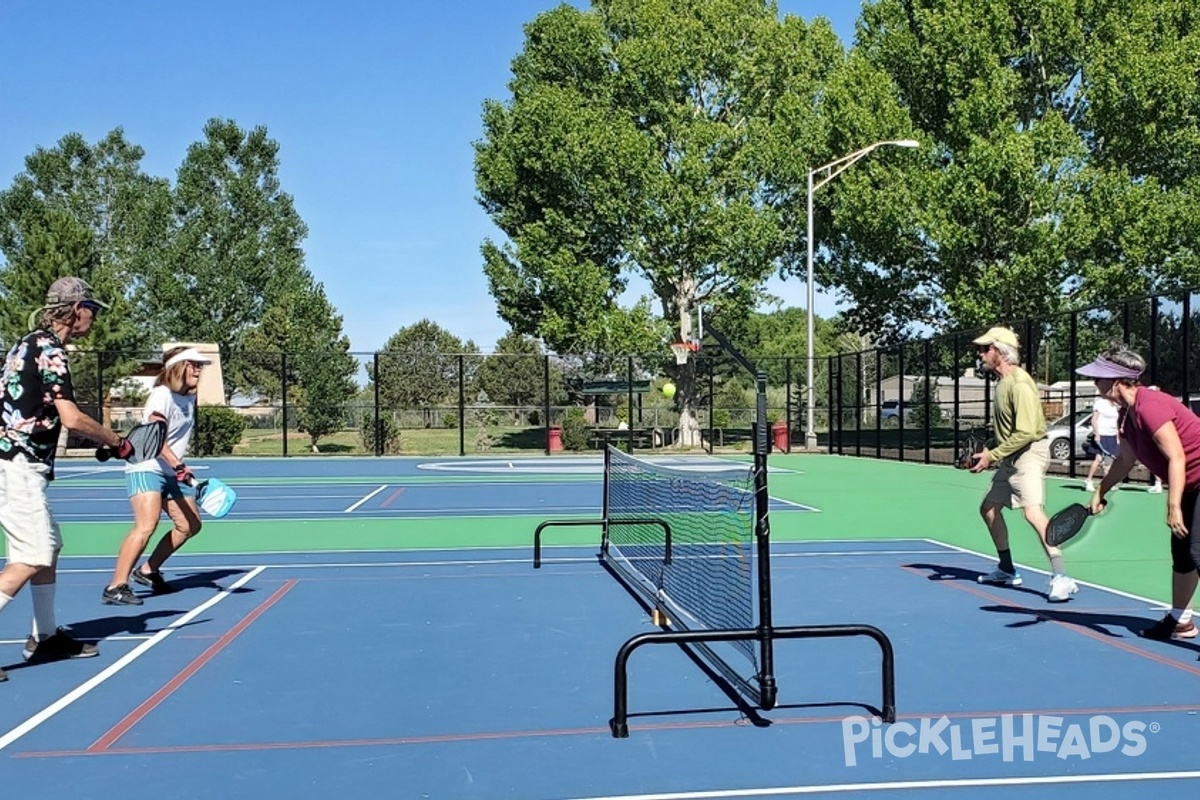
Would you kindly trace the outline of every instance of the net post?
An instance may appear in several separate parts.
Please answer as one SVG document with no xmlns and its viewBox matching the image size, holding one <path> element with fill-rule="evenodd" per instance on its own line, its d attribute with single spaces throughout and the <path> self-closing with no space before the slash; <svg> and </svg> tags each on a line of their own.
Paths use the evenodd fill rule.
<svg viewBox="0 0 1200 800">
<path fill-rule="evenodd" d="M 609 529 L 610 507 L 609 497 L 610 489 L 611 455 L 611 445 L 606 445 L 604 453 L 603 478 L 602 523 L 601 556 L 607 555 L 609 546 Z"/>
<path fill-rule="evenodd" d="M 769 451 L 766 396 L 768 377 L 764 370 L 757 370 L 756 375 L 756 397 L 758 424 L 754 457 L 755 529 L 757 550 L 759 617 L 760 666 L 761 672 L 759 677 L 761 690 L 760 705 L 765 711 L 773 708 L 776 702 L 777 692 L 773 662 L 773 641 L 774 637 L 771 576 L 769 507 L 770 501 L 767 476 L 767 456 Z"/>
</svg>

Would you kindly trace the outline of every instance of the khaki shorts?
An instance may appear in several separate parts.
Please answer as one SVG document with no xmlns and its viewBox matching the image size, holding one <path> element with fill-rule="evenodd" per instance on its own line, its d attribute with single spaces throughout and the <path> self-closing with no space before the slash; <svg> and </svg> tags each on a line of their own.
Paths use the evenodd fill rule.
<svg viewBox="0 0 1200 800">
<path fill-rule="evenodd" d="M 1044 506 L 1045 496 L 1044 482 L 1050 459 L 1049 443 L 1046 438 L 1031 444 L 1020 453 L 1001 461 L 983 503 L 1018 508 Z"/>
<path fill-rule="evenodd" d="M 19 458 L 15 460 L 0 459 L 0 522 L 5 534 L 8 562 L 37 567 L 49 567 L 62 547 L 61 533 L 47 502 L 48 465 Z"/>
</svg>

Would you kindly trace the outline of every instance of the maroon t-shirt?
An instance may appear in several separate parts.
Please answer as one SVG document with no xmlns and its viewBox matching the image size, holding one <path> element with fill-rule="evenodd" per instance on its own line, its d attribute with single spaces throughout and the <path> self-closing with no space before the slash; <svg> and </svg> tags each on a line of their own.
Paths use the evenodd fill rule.
<svg viewBox="0 0 1200 800">
<path fill-rule="evenodd" d="M 1193 490 L 1200 486 L 1200 419 L 1174 397 L 1164 392 L 1140 387 L 1136 395 L 1134 404 L 1125 410 L 1121 430 L 1122 442 L 1130 446 L 1139 461 L 1152 473 L 1164 481 L 1168 479 L 1168 458 L 1161 451 L 1153 440 L 1154 433 L 1168 422 L 1173 422 L 1182 444 L 1186 459 L 1186 487 Z"/>
</svg>

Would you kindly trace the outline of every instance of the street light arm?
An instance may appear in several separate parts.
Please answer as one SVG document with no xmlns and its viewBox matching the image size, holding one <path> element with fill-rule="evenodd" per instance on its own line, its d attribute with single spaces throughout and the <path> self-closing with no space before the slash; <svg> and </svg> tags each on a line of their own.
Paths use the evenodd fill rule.
<svg viewBox="0 0 1200 800">
<path fill-rule="evenodd" d="M 874 143 L 860 150 L 842 157 L 826 164 L 816 168 L 810 172 L 810 179 L 819 174 L 828 171 L 826 175 L 818 181 L 814 182 L 812 186 L 813 192 L 830 182 L 845 170 L 877 148 L 884 146 L 896 146 L 909 148 L 919 146 L 919 143 L 913 140 L 889 140 Z"/>
</svg>

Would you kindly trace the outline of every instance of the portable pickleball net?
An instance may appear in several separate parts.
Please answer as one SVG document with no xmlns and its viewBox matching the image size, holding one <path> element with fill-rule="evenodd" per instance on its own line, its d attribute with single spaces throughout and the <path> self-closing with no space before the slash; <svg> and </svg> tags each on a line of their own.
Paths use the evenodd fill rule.
<svg viewBox="0 0 1200 800">
<path fill-rule="evenodd" d="M 543 531 L 556 526 L 601 526 L 600 561 L 649 611 L 659 631 L 632 636 L 617 652 L 614 674 L 614 713 L 610 725 L 614 737 L 628 737 L 627 662 L 634 651 L 647 644 L 673 644 L 693 650 L 727 682 L 728 688 L 758 708 L 769 711 L 777 702 L 773 644 L 777 639 L 870 636 L 881 647 L 882 701 L 879 714 L 887 723 L 895 720 L 894 659 L 891 642 L 880 629 L 866 624 L 775 626 L 772 619 L 768 474 L 767 469 L 766 374 L 758 371 L 713 328 L 707 330 L 743 366 L 756 376 L 758 400 L 753 463 L 709 472 L 673 467 L 638 458 L 609 445 L 604 454 L 602 517 L 595 519 L 546 520 L 534 532 L 534 567 L 541 567 Z"/>
</svg>

